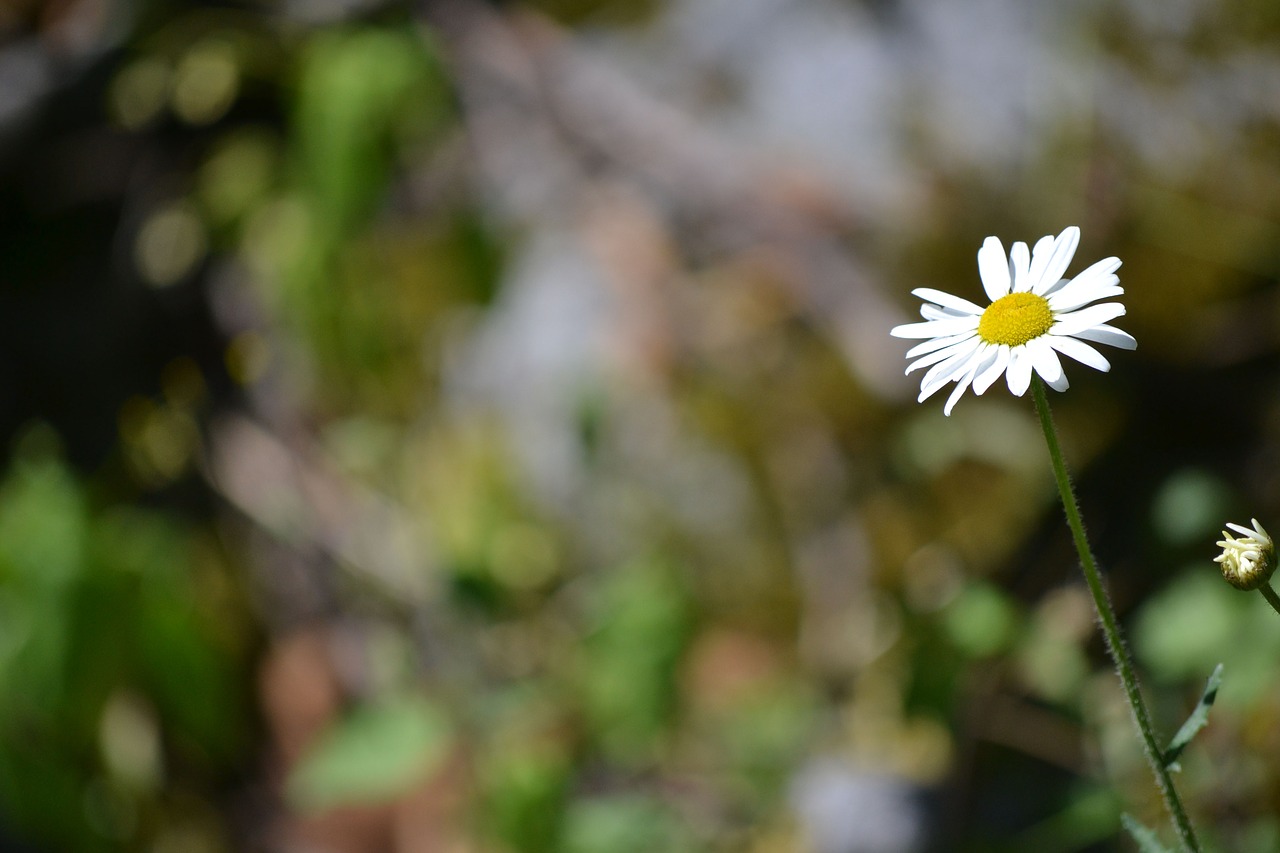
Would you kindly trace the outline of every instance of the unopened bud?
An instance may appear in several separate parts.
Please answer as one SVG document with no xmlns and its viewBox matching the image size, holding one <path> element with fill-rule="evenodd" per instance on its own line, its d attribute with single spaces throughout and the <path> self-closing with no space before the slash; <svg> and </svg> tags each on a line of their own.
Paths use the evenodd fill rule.
<svg viewBox="0 0 1280 853">
<path fill-rule="evenodd" d="M 1219 563 L 1223 577 L 1232 585 L 1241 590 L 1254 590 L 1267 583 L 1275 569 L 1273 541 L 1256 519 L 1252 519 L 1253 529 L 1230 523 L 1226 525 L 1231 531 L 1223 530 L 1224 540 L 1215 543 L 1224 550 L 1214 561 Z M 1230 531 L 1238 533 L 1240 538 L 1234 537 Z"/>
</svg>

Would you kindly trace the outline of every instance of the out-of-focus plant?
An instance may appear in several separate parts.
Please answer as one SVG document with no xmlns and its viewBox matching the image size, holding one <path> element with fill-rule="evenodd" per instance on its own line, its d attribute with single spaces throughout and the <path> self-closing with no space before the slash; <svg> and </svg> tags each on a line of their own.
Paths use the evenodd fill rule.
<svg viewBox="0 0 1280 853">
<path fill-rule="evenodd" d="M 250 707 L 238 674 L 246 651 L 240 596 L 216 544 L 165 513 L 120 505 L 103 505 L 61 458 L 52 434 L 37 426 L 21 441 L 0 493 L 0 681 L 6 685 L 0 705 L 0 796 L 6 819 L 21 835 L 73 850 L 118 849 L 192 832 L 214 845 L 227 841 L 215 816 L 198 796 L 180 811 L 164 804 L 214 779 L 228 780 L 240 769 Z"/>
</svg>

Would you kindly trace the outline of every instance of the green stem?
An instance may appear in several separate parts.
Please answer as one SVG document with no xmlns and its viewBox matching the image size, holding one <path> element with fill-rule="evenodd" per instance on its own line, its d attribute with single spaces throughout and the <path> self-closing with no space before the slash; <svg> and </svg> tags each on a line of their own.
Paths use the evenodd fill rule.
<svg viewBox="0 0 1280 853">
<path fill-rule="evenodd" d="M 1202 849 L 1176 791 L 1169 771 L 1162 759 L 1162 751 L 1156 740 L 1148 711 L 1140 691 L 1134 667 L 1122 639 L 1118 621 L 1105 589 L 1095 560 L 1090 549 L 1042 383 L 1038 377 L 1033 376 L 1032 387 L 1036 407 L 1049 451 L 1058 488 L 1087 584 L 1092 595 L 1105 637 L 1108 650 L 1114 663 L 1141 737 L 1145 753 L 1174 824 L 1187 850 L 1197 853 Z"/>
<path fill-rule="evenodd" d="M 1265 584 L 1258 589 L 1263 596 L 1277 613 L 1280 613 L 1280 598 L 1269 584 Z"/>
</svg>

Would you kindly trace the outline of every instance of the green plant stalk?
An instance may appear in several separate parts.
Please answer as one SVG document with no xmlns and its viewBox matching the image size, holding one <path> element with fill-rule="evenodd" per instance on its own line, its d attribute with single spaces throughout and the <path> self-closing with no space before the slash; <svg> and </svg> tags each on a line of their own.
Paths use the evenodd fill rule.
<svg viewBox="0 0 1280 853">
<path fill-rule="evenodd" d="M 1277 613 L 1280 613 L 1280 598 L 1274 590 L 1268 583 L 1264 583 L 1263 586 L 1259 587 L 1259 591 Z"/>
<path fill-rule="evenodd" d="M 1193 853 L 1202 851 L 1190 821 L 1179 798 L 1169 771 L 1162 759 L 1162 751 L 1156 740 L 1148 711 L 1140 691 L 1134 667 L 1124 644 L 1118 621 L 1109 599 L 1087 539 L 1042 382 L 1033 374 L 1032 387 L 1036 407 L 1047 444 L 1058 489 L 1086 581 L 1094 601 L 1109 652 L 1115 666 L 1141 737 L 1145 753 L 1176 829 L 1185 848 Z"/>
</svg>

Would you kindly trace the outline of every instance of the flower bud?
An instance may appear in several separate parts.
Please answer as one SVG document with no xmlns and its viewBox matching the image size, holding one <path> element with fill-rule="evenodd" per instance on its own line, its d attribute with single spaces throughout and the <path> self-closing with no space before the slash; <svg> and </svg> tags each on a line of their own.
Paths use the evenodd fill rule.
<svg viewBox="0 0 1280 853">
<path fill-rule="evenodd" d="M 1238 539 L 1230 531 L 1223 530 L 1224 540 L 1215 543 L 1224 550 L 1214 561 L 1219 563 L 1223 577 L 1230 584 L 1241 590 L 1254 590 L 1267 583 L 1275 569 L 1274 546 L 1271 538 L 1256 519 L 1252 519 L 1253 529 L 1230 523 L 1225 526 L 1241 535 Z"/>
</svg>

